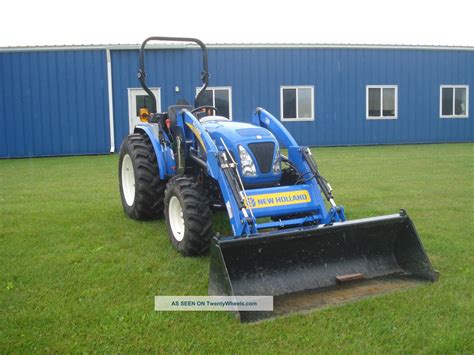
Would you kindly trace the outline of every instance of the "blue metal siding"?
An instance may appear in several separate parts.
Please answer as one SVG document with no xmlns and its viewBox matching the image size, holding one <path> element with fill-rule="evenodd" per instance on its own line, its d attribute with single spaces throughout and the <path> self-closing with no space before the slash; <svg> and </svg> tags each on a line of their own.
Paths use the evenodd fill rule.
<svg viewBox="0 0 474 355">
<path fill-rule="evenodd" d="M 110 148 L 105 51 L 94 50 L 84 51 L 76 50 L 74 51 L 49 51 L 0 53 L 0 116 L 0 157 L 17 157 L 108 153 Z"/>
<path fill-rule="evenodd" d="M 314 85 L 315 120 L 307 122 L 284 122 L 300 144 L 316 146 L 335 145 L 388 144 L 474 141 L 474 51 L 403 49 L 307 48 L 213 48 L 209 50 L 210 86 L 232 86 L 233 120 L 249 121 L 252 111 L 260 105 L 280 118 L 280 85 Z M 3 52 L 0 55 L 0 157 L 11 157 L 107 153 L 110 149 L 106 59 L 105 50 L 56 50 L 50 51 Z M 162 111 L 182 97 L 192 101 L 200 81 L 201 62 L 200 51 L 196 49 L 171 49 L 149 50 L 146 57 L 149 86 L 161 87 L 161 105 Z M 116 151 L 128 132 L 128 88 L 140 87 L 136 76 L 138 65 L 138 50 L 112 50 L 112 66 Z M 398 120 L 366 120 L 366 85 L 398 85 Z M 470 118 L 440 119 L 439 114 L 440 87 L 444 84 L 462 84 L 470 86 L 469 104 Z M 174 87 L 179 86 L 181 91 L 175 94 Z"/>
<path fill-rule="evenodd" d="M 473 112 L 474 108 L 474 51 L 382 49 L 278 48 L 240 48 L 236 49 L 209 49 L 210 86 L 232 86 L 233 120 L 249 121 L 252 110 L 261 105 L 280 118 L 280 85 L 315 85 L 315 120 L 307 122 L 284 122 L 300 144 L 323 146 L 328 145 L 395 144 L 402 143 L 457 142 L 474 140 Z M 200 62 L 199 50 L 191 49 L 150 50 L 146 56 L 149 86 L 161 87 L 161 102 L 163 110 L 180 98 L 192 99 L 199 84 Z M 128 110 L 127 87 L 139 87 L 136 77 L 138 51 L 114 51 L 112 56 L 114 88 L 114 107 L 116 119 L 116 141 L 118 146 L 128 132 Z M 366 85 L 398 85 L 398 120 L 366 120 Z M 442 84 L 470 84 L 470 118 L 440 119 L 439 114 L 439 91 Z M 179 94 L 174 93 L 175 85 L 182 89 Z"/>
</svg>

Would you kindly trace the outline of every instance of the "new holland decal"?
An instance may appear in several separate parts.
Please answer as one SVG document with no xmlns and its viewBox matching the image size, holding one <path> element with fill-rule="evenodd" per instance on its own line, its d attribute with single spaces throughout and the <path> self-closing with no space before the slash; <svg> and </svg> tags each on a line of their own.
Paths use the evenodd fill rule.
<svg viewBox="0 0 474 355">
<path fill-rule="evenodd" d="M 276 193 L 264 194 L 258 195 L 248 196 L 246 206 L 252 208 L 263 208 L 279 206 L 291 205 L 296 204 L 307 203 L 311 202 L 311 198 L 307 190 L 299 190 L 295 191 L 283 192 Z"/>
</svg>

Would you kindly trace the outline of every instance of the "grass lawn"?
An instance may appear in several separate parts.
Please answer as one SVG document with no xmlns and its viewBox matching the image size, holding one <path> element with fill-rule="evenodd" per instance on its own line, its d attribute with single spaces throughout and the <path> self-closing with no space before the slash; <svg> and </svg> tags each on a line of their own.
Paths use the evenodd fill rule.
<svg viewBox="0 0 474 355">
<path fill-rule="evenodd" d="M 117 156 L 104 156 L 0 160 L 0 352 L 126 352 L 149 351 L 214 352 L 378 352 L 457 352 L 474 353 L 474 144 L 426 145 L 313 149 L 321 170 L 335 189 L 336 201 L 345 206 L 348 219 L 395 213 L 401 208 L 407 209 L 415 224 L 435 268 L 441 272 L 440 280 L 436 283 L 340 306 L 254 324 L 239 324 L 232 314 L 223 312 L 154 312 L 154 295 L 206 295 L 209 257 L 185 258 L 176 253 L 167 239 L 164 221 L 140 222 L 129 220 L 122 211 L 117 182 Z M 216 224 L 226 226 L 225 216 L 220 215 Z"/>
</svg>

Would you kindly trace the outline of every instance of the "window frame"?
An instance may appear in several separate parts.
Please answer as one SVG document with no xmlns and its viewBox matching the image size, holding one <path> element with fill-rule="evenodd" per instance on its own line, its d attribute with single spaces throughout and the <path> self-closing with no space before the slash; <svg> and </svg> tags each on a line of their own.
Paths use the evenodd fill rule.
<svg viewBox="0 0 474 355">
<path fill-rule="evenodd" d="M 366 120 L 393 120 L 398 119 L 398 85 L 366 85 Z M 383 116 L 383 89 L 390 88 L 395 89 L 394 101 L 394 107 L 395 111 L 394 116 Z M 381 105 L 380 116 L 369 116 L 369 89 L 380 89 L 380 100 Z"/>
<path fill-rule="evenodd" d="M 140 87 L 127 87 L 128 99 L 128 111 L 129 133 L 133 133 L 135 127 L 135 123 L 132 118 L 132 117 L 139 120 L 139 116 L 135 116 L 136 111 L 136 107 L 134 107 L 133 107 L 132 103 L 135 103 L 136 106 L 136 97 L 141 96 L 148 95 L 144 89 Z M 150 87 L 150 89 L 155 95 L 157 101 L 156 104 L 156 108 L 157 112 L 161 112 L 161 87 Z"/>
<path fill-rule="evenodd" d="M 212 86 L 208 87 L 204 90 L 212 90 L 213 92 L 212 99 L 213 97 L 213 106 L 215 106 L 215 90 L 228 90 L 229 92 L 229 116 L 231 116 L 227 118 L 232 121 L 233 112 L 232 107 L 232 87 L 230 86 Z M 196 94 L 198 94 L 200 92 L 201 88 L 202 87 L 197 87 L 196 90 Z M 219 115 L 219 113 L 216 114 Z"/>
<path fill-rule="evenodd" d="M 282 122 L 297 122 L 314 121 L 315 119 L 314 102 L 315 104 L 315 90 L 314 85 L 281 85 L 280 88 L 280 118 Z M 311 118 L 284 118 L 284 106 L 283 93 L 284 89 L 296 89 L 296 113 L 298 116 L 298 98 L 299 96 L 298 89 L 311 89 Z"/>
<path fill-rule="evenodd" d="M 444 84 L 440 85 L 439 107 L 439 117 L 442 118 L 469 118 L 469 85 L 455 85 Z M 466 114 L 464 115 L 456 115 L 455 112 L 455 92 L 457 88 L 462 88 L 466 89 Z M 453 90 L 453 105 L 452 110 L 453 114 L 451 115 L 443 115 L 442 111 L 443 93 L 443 89 L 446 88 L 452 88 Z"/>
</svg>

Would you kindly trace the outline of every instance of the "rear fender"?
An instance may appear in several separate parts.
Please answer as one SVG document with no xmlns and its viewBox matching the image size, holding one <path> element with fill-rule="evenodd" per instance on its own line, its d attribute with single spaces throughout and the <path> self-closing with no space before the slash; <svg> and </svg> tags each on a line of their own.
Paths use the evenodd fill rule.
<svg viewBox="0 0 474 355">
<path fill-rule="evenodd" d="M 170 147 L 161 144 L 158 139 L 158 132 L 159 128 L 157 124 L 155 128 L 153 124 L 139 124 L 134 128 L 134 133 L 140 133 L 145 134 L 149 137 L 154 149 L 157 160 L 157 165 L 159 176 L 161 180 L 165 180 L 169 176 L 175 174 L 173 167 L 175 167 L 174 161 L 174 157 L 173 152 Z"/>
</svg>

